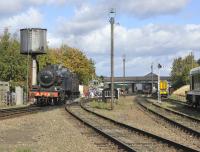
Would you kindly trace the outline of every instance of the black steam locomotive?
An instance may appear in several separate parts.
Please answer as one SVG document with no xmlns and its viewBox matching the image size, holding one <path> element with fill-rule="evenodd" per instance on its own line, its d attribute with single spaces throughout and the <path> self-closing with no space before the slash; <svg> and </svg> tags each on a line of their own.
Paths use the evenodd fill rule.
<svg viewBox="0 0 200 152">
<path fill-rule="evenodd" d="M 30 96 L 36 99 L 36 103 L 39 105 L 56 104 L 58 104 L 65 103 L 66 99 L 67 99 L 80 96 L 79 95 L 79 82 L 78 78 L 76 74 L 69 71 L 70 70 L 59 65 L 47 65 L 44 69 L 39 72 L 37 77 L 38 79 L 38 85 L 33 85 L 30 92 Z"/>
</svg>

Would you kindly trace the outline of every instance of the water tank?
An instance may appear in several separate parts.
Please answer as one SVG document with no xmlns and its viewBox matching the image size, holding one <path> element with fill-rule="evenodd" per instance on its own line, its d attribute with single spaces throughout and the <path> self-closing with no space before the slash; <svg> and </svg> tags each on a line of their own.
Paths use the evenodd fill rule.
<svg viewBox="0 0 200 152">
<path fill-rule="evenodd" d="M 45 54 L 46 52 L 47 43 L 46 40 L 46 35 L 47 31 L 46 29 L 36 28 L 29 28 L 25 29 L 21 29 L 20 32 L 21 54 Z"/>
</svg>

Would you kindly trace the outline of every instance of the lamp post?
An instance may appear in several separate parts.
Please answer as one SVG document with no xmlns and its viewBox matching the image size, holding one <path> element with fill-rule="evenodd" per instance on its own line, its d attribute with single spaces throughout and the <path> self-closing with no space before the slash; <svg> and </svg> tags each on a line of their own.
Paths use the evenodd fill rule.
<svg viewBox="0 0 200 152">
<path fill-rule="evenodd" d="M 109 13 L 110 17 L 110 20 L 109 21 L 111 25 L 111 109 L 113 109 L 113 105 L 114 97 L 113 98 L 114 92 L 114 31 L 115 15 L 115 10 L 113 9 L 111 9 Z"/>
<path fill-rule="evenodd" d="M 161 64 L 158 64 L 158 103 L 161 103 L 160 90 L 160 68 L 162 68 Z"/>
</svg>

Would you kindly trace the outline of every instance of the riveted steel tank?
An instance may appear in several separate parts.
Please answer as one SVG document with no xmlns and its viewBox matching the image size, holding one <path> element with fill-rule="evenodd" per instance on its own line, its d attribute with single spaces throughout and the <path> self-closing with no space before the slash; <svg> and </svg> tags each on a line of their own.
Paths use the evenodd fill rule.
<svg viewBox="0 0 200 152">
<path fill-rule="evenodd" d="M 47 33 L 47 29 L 35 28 L 25 28 L 27 29 L 22 29 L 20 30 L 20 34 L 21 52 L 19 53 L 24 54 L 36 55 L 39 54 L 44 54 L 46 53 L 47 43 L 46 37 Z"/>
</svg>

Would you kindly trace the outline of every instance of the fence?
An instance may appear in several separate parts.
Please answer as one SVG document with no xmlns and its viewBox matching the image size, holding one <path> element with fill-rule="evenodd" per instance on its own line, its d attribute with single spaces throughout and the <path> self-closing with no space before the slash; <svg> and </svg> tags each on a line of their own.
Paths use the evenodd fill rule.
<svg viewBox="0 0 200 152">
<path fill-rule="evenodd" d="M 1 104 L 10 105 L 14 105 L 15 103 L 15 93 L 8 92 L 2 91 L 0 91 L 0 100 Z"/>
<path fill-rule="evenodd" d="M 7 101 L 7 97 L 6 92 L 2 91 L 0 91 L 0 102 L 5 103 Z"/>
</svg>

